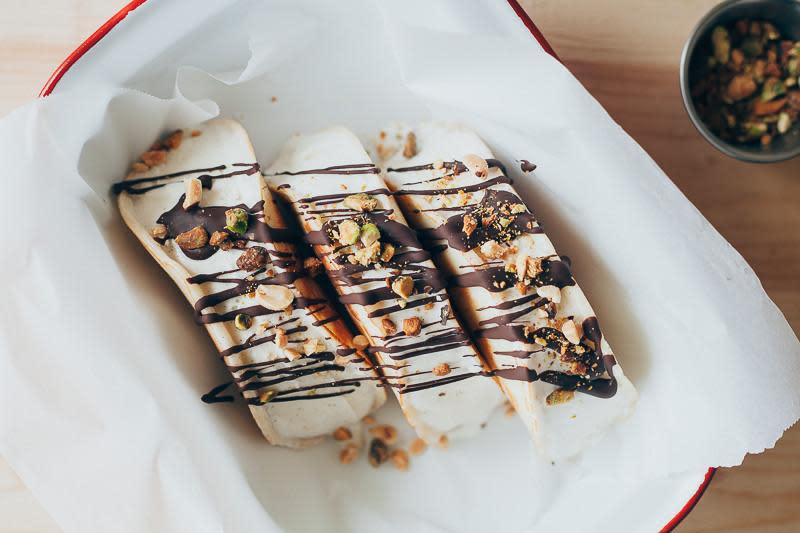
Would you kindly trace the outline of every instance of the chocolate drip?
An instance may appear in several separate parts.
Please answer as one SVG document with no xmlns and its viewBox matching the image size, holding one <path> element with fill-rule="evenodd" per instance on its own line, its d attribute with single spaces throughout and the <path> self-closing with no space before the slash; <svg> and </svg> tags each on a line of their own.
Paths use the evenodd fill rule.
<svg viewBox="0 0 800 533">
<path fill-rule="evenodd" d="M 530 162 L 530 161 L 524 159 L 520 161 L 520 167 L 522 171 L 522 172 L 527 173 L 534 171 L 537 167 L 537 165 Z"/>
<path fill-rule="evenodd" d="M 331 166 L 319 169 L 311 169 L 294 172 L 286 171 L 270 174 L 270 176 L 285 175 L 292 176 L 314 174 L 327 174 L 342 175 L 365 174 L 369 173 L 374 174 L 378 174 L 381 170 L 370 163 L 364 164 L 356 164 Z M 279 189 L 284 186 L 278 186 Z"/>
</svg>

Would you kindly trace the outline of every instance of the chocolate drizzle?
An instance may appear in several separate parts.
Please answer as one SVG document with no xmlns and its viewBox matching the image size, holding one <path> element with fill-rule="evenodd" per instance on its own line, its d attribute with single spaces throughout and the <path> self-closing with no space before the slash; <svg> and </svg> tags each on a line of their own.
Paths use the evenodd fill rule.
<svg viewBox="0 0 800 533">
<path fill-rule="evenodd" d="M 477 339 L 510 341 L 535 348 L 494 351 L 494 356 L 505 356 L 519 363 L 497 368 L 483 375 L 529 382 L 539 380 L 567 389 L 605 398 L 615 395 L 617 385 L 612 372 L 615 361 L 613 355 L 602 353 L 602 335 L 595 317 L 586 318 L 582 323 L 584 335 L 579 344 L 572 345 L 559 330 L 548 327 L 533 327 L 535 309 L 545 309 L 547 318 L 554 319 L 554 308 L 550 302 L 536 294 L 535 288 L 551 285 L 560 288 L 575 285 L 568 258 L 553 257 L 541 259 L 540 269 L 532 278 L 526 275 L 524 287 L 520 289 L 521 278 L 501 260 L 490 260 L 485 264 L 462 266 L 463 271 L 448 276 L 449 286 L 469 289 L 482 288 L 490 292 L 502 294 L 509 290 L 521 290 L 522 295 L 489 307 L 499 312 L 479 322 L 472 334 Z M 445 206 L 414 211 L 447 213 L 446 219 L 439 226 L 431 228 L 417 227 L 423 241 L 434 257 L 449 251 L 463 253 L 473 250 L 490 241 L 512 245 L 521 235 L 542 233 L 542 229 L 517 195 L 505 185 L 513 183 L 505 174 L 505 168 L 495 160 L 486 160 L 490 167 L 501 169 L 501 174 L 469 185 L 440 189 L 422 189 L 416 187 L 442 178 L 406 182 L 392 194 L 399 196 L 418 195 L 446 195 L 483 192 L 479 200 L 460 207 Z M 391 172 L 413 172 L 435 169 L 433 163 L 387 170 Z M 465 170 L 460 162 L 454 161 L 443 164 L 453 175 Z M 522 172 L 531 172 L 537 167 L 526 160 L 521 160 Z M 529 363 L 536 362 L 537 372 Z"/>
<path fill-rule="evenodd" d="M 194 206 L 184 210 L 182 205 L 185 195 L 181 195 L 174 206 L 159 216 L 156 222 L 167 227 L 167 236 L 157 241 L 162 244 L 199 225 L 209 234 L 224 231 L 237 246 L 223 253 L 238 254 L 250 244 L 257 243 L 266 249 L 269 261 L 265 267 L 253 272 L 245 272 L 237 268 L 224 271 L 198 274 L 187 279 L 190 284 L 211 284 L 224 287 L 199 298 L 194 305 L 195 322 L 204 325 L 233 321 L 239 314 L 254 317 L 288 315 L 282 321 L 264 329 L 255 327 L 245 341 L 220 351 L 220 355 L 235 380 L 218 386 L 201 397 L 205 403 L 233 402 L 234 397 L 224 393 L 234 386 L 250 405 L 329 398 L 353 393 L 364 381 L 372 381 L 381 387 L 383 379 L 370 371 L 357 377 L 344 376 L 346 358 L 354 359 L 354 350 L 342 347 L 336 355 L 330 352 L 315 353 L 294 361 L 281 357 L 263 362 L 238 364 L 244 352 L 276 340 L 276 328 L 282 328 L 290 343 L 301 352 L 308 328 L 301 320 L 301 314 L 319 316 L 312 324 L 318 326 L 340 319 L 324 300 L 304 298 L 296 294 L 290 310 L 274 311 L 266 308 L 253 299 L 251 304 L 231 306 L 229 302 L 237 298 L 252 296 L 258 287 L 264 285 L 278 285 L 295 289 L 294 284 L 306 275 L 294 250 L 299 238 L 297 233 L 289 229 L 272 227 L 264 222 L 264 201 L 259 201 L 252 206 L 242 204 L 230 206 Z M 215 181 L 241 175 L 253 175 L 259 172 L 258 163 L 235 163 L 150 177 L 125 180 L 113 186 L 112 192 L 140 195 L 181 181 L 185 176 L 196 175 L 204 188 L 211 189 Z M 247 231 L 242 235 L 226 229 L 226 211 L 241 207 L 248 215 Z M 196 261 L 206 260 L 219 251 L 219 247 L 208 244 L 198 249 L 180 249 L 185 256 Z M 320 376 L 310 383 L 308 376 Z"/>
</svg>

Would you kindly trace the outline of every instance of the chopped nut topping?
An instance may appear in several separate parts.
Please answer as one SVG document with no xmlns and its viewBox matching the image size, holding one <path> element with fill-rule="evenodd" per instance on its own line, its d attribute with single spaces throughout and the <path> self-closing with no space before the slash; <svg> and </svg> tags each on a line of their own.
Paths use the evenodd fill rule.
<svg viewBox="0 0 800 533">
<path fill-rule="evenodd" d="M 157 166 L 164 163 L 167 157 L 167 152 L 164 150 L 151 150 L 144 152 L 141 156 L 142 161 L 147 165 L 151 167 Z"/>
<path fill-rule="evenodd" d="M 131 170 L 138 173 L 145 172 L 150 168 L 148 165 L 142 162 L 134 162 L 131 166 Z"/>
<path fill-rule="evenodd" d="M 182 142 L 183 138 L 183 130 L 176 130 L 165 139 L 162 143 L 170 150 L 178 149 Z"/>
<path fill-rule="evenodd" d="M 346 197 L 343 201 L 345 206 L 356 211 L 363 212 L 368 212 L 372 211 L 378 207 L 378 200 L 374 197 L 365 193 L 358 193 Z"/>
<path fill-rule="evenodd" d="M 241 330 L 245 330 L 249 328 L 252 324 L 252 318 L 246 314 L 240 313 L 235 316 L 234 324 L 237 329 Z"/>
<path fill-rule="evenodd" d="M 424 440 L 420 438 L 416 438 L 411 442 L 409 446 L 409 450 L 412 455 L 419 455 L 423 453 L 427 448 L 427 444 Z"/>
<path fill-rule="evenodd" d="M 445 449 L 449 446 L 449 439 L 446 434 L 442 434 L 438 439 L 437 443 L 440 448 Z"/>
<path fill-rule="evenodd" d="M 390 455 L 390 459 L 393 464 L 398 470 L 403 471 L 408 470 L 409 464 L 409 457 L 407 452 L 401 449 L 397 449 L 392 451 Z"/>
<path fill-rule="evenodd" d="M 398 430 L 394 426 L 388 425 L 376 425 L 369 429 L 370 434 L 375 437 L 382 440 L 385 444 L 392 445 L 396 443 L 399 435 Z"/>
<path fill-rule="evenodd" d="M 366 247 L 368 247 L 379 240 L 381 236 L 378 226 L 372 223 L 367 223 L 360 228 L 359 238 L 362 244 Z M 377 248 L 380 250 L 380 247 Z"/>
<path fill-rule="evenodd" d="M 561 292 L 559 288 L 555 286 L 551 285 L 544 285 L 546 286 L 537 287 L 537 293 L 540 297 L 545 298 L 555 303 L 560 303 L 561 299 Z"/>
<path fill-rule="evenodd" d="M 225 211 L 226 221 L 226 229 L 232 232 L 240 235 L 246 233 L 248 226 L 248 215 L 247 211 L 241 208 L 233 208 Z"/>
<path fill-rule="evenodd" d="M 337 227 L 338 233 L 338 241 L 345 245 L 353 245 L 358 241 L 360 233 L 359 225 L 353 220 L 347 219 L 340 222 Z"/>
<path fill-rule="evenodd" d="M 534 316 L 538 318 L 548 318 L 548 314 L 547 310 L 542 307 L 537 307 L 534 311 Z"/>
<path fill-rule="evenodd" d="M 369 445 L 368 458 L 369 462 L 372 466 L 377 468 L 387 460 L 389 455 L 389 451 L 385 442 L 378 438 L 373 438 Z"/>
<path fill-rule="evenodd" d="M 191 250 L 204 247 L 208 242 L 208 232 L 201 226 L 197 226 L 189 230 L 179 234 L 175 239 L 176 244 L 183 250 Z"/>
<path fill-rule="evenodd" d="M 284 354 L 290 361 L 294 361 L 300 359 L 302 356 L 302 354 L 296 350 L 289 348 L 285 348 L 284 350 Z"/>
<path fill-rule="evenodd" d="M 475 154 L 468 154 L 462 157 L 463 164 L 467 167 L 468 171 L 472 172 L 476 177 L 483 178 L 487 177 L 488 173 L 488 164 L 486 160 Z"/>
<path fill-rule="evenodd" d="M 387 318 L 383 318 L 381 321 L 381 325 L 383 329 L 385 335 L 391 335 L 397 332 L 397 327 L 391 319 Z"/>
<path fill-rule="evenodd" d="M 168 229 L 165 225 L 161 224 L 157 224 L 150 230 L 150 235 L 155 239 L 166 239 L 168 235 Z"/>
<path fill-rule="evenodd" d="M 359 453 L 359 449 L 357 445 L 353 443 L 349 443 L 344 446 L 340 452 L 339 459 L 342 464 L 350 464 L 354 462 L 357 458 Z"/>
<path fill-rule="evenodd" d="M 223 242 L 229 241 L 229 235 L 227 232 L 219 231 L 215 231 L 211 236 L 210 241 L 209 239 L 209 244 L 213 246 L 221 246 Z"/>
<path fill-rule="evenodd" d="M 201 135 L 202 133 L 202 131 L 198 130 L 193 130 L 191 133 L 191 137 L 197 137 Z"/>
<path fill-rule="evenodd" d="M 240 255 L 236 262 L 237 267 L 248 272 L 257 270 L 266 266 L 269 258 L 268 252 L 264 247 L 258 246 L 252 246 L 254 247 L 247 248 L 245 252 Z"/>
<path fill-rule="evenodd" d="M 415 336 L 419 334 L 421 330 L 422 323 L 419 317 L 408 317 L 403 322 L 403 330 L 406 336 Z"/>
<path fill-rule="evenodd" d="M 395 247 L 389 243 L 384 243 L 380 257 L 380 261 L 386 262 L 390 261 L 394 255 L 395 251 Z"/>
<path fill-rule="evenodd" d="M 366 336 L 362 335 L 357 335 L 352 339 L 353 347 L 357 350 L 362 351 L 368 348 L 370 344 Z"/>
<path fill-rule="evenodd" d="M 319 274 L 320 274 L 323 269 L 323 265 L 321 261 L 315 257 L 309 257 L 304 260 L 303 265 L 309 276 L 314 277 Z"/>
<path fill-rule="evenodd" d="M 446 363 L 441 363 L 433 368 L 432 373 L 436 376 L 445 376 L 451 372 L 451 367 Z"/>
<path fill-rule="evenodd" d="M 376 421 L 373 416 L 367 415 L 362 418 L 363 423 L 369 425 L 374 424 Z"/>
<path fill-rule="evenodd" d="M 352 432 L 347 427 L 341 426 L 334 431 L 332 435 L 335 440 L 340 441 L 348 440 L 352 438 Z"/>
<path fill-rule="evenodd" d="M 277 394 L 277 391 L 273 390 L 267 390 L 262 392 L 261 392 L 258 397 L 259 400 L 262 404 L 267 403 Z"/>
<path fill-rule="evenodd" d="M 474 231 L 478 226 L 477 220 L 473 216 L 466 214 L 463 218 L 463 222 L 462 231 L 469 237 Z"/>
<path fill-rule="evenodd" d="M 408 159 L 413 157 L 417 154 L 416 135 L 412 132 L 408 132 L 406 136 L 405 142 L 403 150 L 403 156 Z"/>
<path fill-rule="evenodd" d="M 276 328 L 274 337 L 274 341 L 276 345 L 280 348 L 285 348 L 288 343 L 288 337 L 284 329 L 280 328 Z"/>
<path fill-rule="evenodd" d="M 503 256 L 506 252 L 506 248 L 493 240 L 489 240 L 481 245 L 480 250 L 483 255 L 488 258 L 493 259 L 499 258 Z"/>
<path fill-rule="evenodd" d="M 569 342 L 576 345 L 580 343 L 581 336 L 577 324 L 572 320 L 566 320 L 561 326 L 561 331 Z"/>
<path fill-rule="evenodd" d="M 309 356 L 324 350 L 324 344 L 321 339 L 314 339 L 310 338 L 303 342 L 303 350 L 305 354 Z"/>
<path fill-rule="evenodd" d="M 407 299 L 412 295 L 414 288 L 414 284 L 413 279 L 409 276 L 401 275 L 394 279 L 391 285 L 392 291 L 402 298 Z"/>
<path fill-rule="evenodd" d="M 547 396 L 545 401 L 547 405 L 556 405 L 566 403 L 574 398 L 574 391 L 570 390 L 558 389 L 552 392 Z"/>
<path fill-rule="evenodd" d="M 355 260 L 355 261 L 363 266 L 368 266 L 377 260 L 380 252 L 380 243 L 376 241 L 359 249 L 352 256 Z"/>
<path fill-rule="evenodd" d="M 278 311 L 285 310 L 294 300 L 294 295 L 291 290 L 285 287 L 277 285 L 259 285 L 256 291 L 256 296 L 260 304 L 269 310 Z"/>
</svg>

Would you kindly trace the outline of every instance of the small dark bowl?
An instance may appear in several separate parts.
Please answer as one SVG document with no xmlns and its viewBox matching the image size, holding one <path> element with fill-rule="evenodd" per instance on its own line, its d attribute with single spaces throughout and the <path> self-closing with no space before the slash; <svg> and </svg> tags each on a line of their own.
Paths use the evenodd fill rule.
<svg viewBox="0 0 800 533">
<path fill-rule="evenodd" d="M 740 19 L 756 19 L 768 21 L 775 25 L 783 37 L 794 40 L 800 40 L 800 0 L 726 0 L 715 7 L 700 20 L 683 48 L 680 66 L 680 85 L 683 102 L 688 114 L 694 125 L 707 141 L 724 154 L 743 161 L 764 163 L 781 161 L 800 155 L 800 131 L 796 123 L 786 134 L 775 136 L 769 145 L 735 143 L 721 139 L 701 120 L 691 96 L 691 88 L 710 52 L 710 35 L 714 27 L 720 25 L 727 26 Z"/>
</svg>

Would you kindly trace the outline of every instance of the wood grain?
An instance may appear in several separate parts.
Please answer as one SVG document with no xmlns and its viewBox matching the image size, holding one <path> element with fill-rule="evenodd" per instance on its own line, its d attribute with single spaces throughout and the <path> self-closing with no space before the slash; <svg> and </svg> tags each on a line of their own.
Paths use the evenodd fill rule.
<svg viewBox="0 0 800 533">
<path fill-rule="evenodd" d="M 523 6 L 549 40 L 563 61 L 622 127 L 642 145 L 688 197 L 747 260 L 797 332 L 800 327 L 800 159 L 773 165 L 744 164 L 727 158 L 710 147 L 691 126 L 682 107 L 678 85 L 678 64 L 681 47 L 699 17 L 714 5 L 717 0 L 521 0 Z M 774 449 L 747 459 L 741 467 L 720 470 L 703 499 L 677 531 L 684 532 L 730 532 L 774 533 L 800 531 L 800 427 L 791 428 Z M 0 81 L 0 117 L 35 96 L 59 61 L 124 3 L 105 0 L 41 0 L 24 3 L 14 0 L 0 0 Z M 0 458 L 0 532 L 47 532 L 59 529 L 7 465 Z"/>
</svg>

